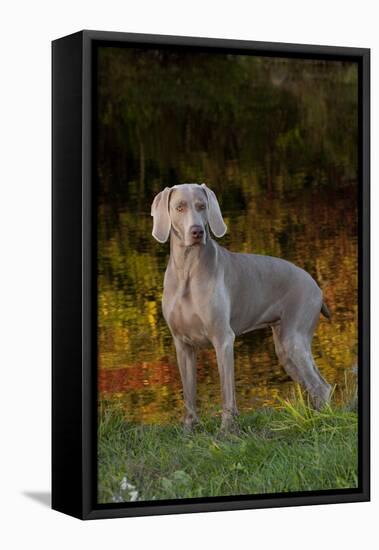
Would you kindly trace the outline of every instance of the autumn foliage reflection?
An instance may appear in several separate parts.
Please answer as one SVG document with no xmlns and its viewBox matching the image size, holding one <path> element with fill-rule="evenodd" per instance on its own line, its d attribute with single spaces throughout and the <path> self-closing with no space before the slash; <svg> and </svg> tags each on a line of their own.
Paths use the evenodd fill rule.
<svg viewBox="0 0 379 550">
<path fill-rule="evenodd" d="M 139 215 L 123 211 L 118 214 L 119 220 L 108 238 L 99 240 L 100 267 L 99 280 L 99 393 L 104 398 L 122 400 L 128 417 L 146 421 L 160 421 L 176 417 L 181 411 L 181 387 L 171 337 L 161 313 L 161 300 L 163 276 L 167 258 L 168 246 L 162 247 L 149 238 L 151 231 L 151 217 L 143 213 Z M 354 189 L 347 188 L 340 192 L 325 194 L 304 192 L 290 197 L 253 197 L 245 212 L 226 212 L 225 218 L 230 231 L 222 241 L 229 250 L 262 253 L 286 258 L 309 271 L 321 287 L 333 316 L 331 322 L 321 319 L 313 344 L 315 358 L 323 373 L 332 384 L 343 382 L 345 369 L 350 369 L 356 361 L 357 349 L 357 263 L 356 214 L 354 206 Z M 285 396 L 292 386 L 278 363 L 274 352 L 270 330 L 264 330 L 240 337 L 236 343 L 236 369 L 238 402 L 242 410 L 273 402 L 278 394 Z M 219 382 L 214 352 L 204 349 L 199 356 L 199 399 L 201 408 L 213 407 L 219 403 Z M 101 217 L 103 226 L 107 226 L 108 220 L 105 211 Z"/>
</svg>

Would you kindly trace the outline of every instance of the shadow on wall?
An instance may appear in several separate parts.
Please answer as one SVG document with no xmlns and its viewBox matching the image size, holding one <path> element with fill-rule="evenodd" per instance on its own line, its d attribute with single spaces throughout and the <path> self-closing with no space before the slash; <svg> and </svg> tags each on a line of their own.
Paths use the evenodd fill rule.
<svg viewBox="0 0 379 550">
<path fill-rule="evenodd" d="M 45 491 L 23 491 L 23 496 L 27 497 L 44 506 L 51 507 L 51 492 Z"/>
</svg>

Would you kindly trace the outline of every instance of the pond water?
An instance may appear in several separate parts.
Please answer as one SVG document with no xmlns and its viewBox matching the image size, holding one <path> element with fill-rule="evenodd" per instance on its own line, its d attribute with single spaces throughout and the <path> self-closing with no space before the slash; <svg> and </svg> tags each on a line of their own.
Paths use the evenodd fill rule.
<svg viewBox="0 0 379 550">
<path fill-rule="evenodd" d="M 164 423 L 178 420 L 183 412 L 182 389 L 172 339 L 161 312 L 161 302 L 164 272 L 168 261 L 169 244 L 160 245 L 151 237 L 152 223 L 149 204 L 132 209 L 118 208 L 105 202 L 99 206 L 98 275 L 98 384 L 100 403 L 122 407 L 127 419 L 144 423 Z M 358 310 L 357 287 L 357 234 L 356 185 L 350 183 L 333 190 L 326 187 L 254 194 L 245 193 L 244 206 L 229 208 L 227 200 L 223 199 L 222 210 L 229 231 L 219 243 L 229 250 L 272 255 L 289 260 L 308 271 L 322 288 L 326 302 L 332 314 L 331 322 L 321 317 L 313 342 L 314 357 L 324 377 L 332 384 L 343 385 L 346 372 L 350 372 L 357 360 L 357 318 Z M 279 364 L 275 353 L 270 329 L 264 329 L 239 337 L 235 344 L 235 364 L 237 403 L 241 412 L 264 406 L 275 406 L 279 398 L 291 396 L 293 384 Z M 198 354 L 198 406 L 200 414 L 218 414 L 221 409 L 220 385 L 214 350 L 205 348 Z"/>
</svg>

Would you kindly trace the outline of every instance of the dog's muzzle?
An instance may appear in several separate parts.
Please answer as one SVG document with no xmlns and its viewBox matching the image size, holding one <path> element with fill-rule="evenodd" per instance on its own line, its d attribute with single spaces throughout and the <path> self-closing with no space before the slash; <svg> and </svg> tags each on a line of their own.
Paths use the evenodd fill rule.
<svg viewBox="0 0 379 550">
<path fill-rule="evenodd" d="M 204 242 L 204 229 L 202 226 L 198 225 L 194 225 L 190 227 L 190 234 L 192 242 L 192 245 L 201 244 L 205 243 Z"/>
</svg>

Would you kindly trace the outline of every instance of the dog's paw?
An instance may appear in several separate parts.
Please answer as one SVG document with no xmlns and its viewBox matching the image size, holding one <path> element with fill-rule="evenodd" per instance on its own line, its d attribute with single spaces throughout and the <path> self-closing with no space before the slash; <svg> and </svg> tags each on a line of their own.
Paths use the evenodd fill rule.
<svg viewBox="0 0 379 550">
<path fill-rule="evenodd" d="M 233 415 L 229 414 L 227 415 L 223 415 L 222 418 L 220 430 L 219 434 L 222 435 L 228 435 L 226 434 L 235 435 L 239 435 L 240 433 L 240 428 L 237 420 L 236 415 Z"/>
<path fill-rule="evenodd" d="M 185 416 L 182 422 L 183 428 L 184 433 L 189 434 L 193 432 L 200 424 L 200 421 L 198 417 L 190 416 Z"/>
<path fill-rule="evenodd" d="M 332 393 L 332 388 L 329 384 L 325 384 L 325 385 L 317 389 L 317 391 L 312 392 L 310 396 L 312 405 L 315 410 L 320 411 L 326 406 L 330 404 L 331 397 Z"/>
</svg>

